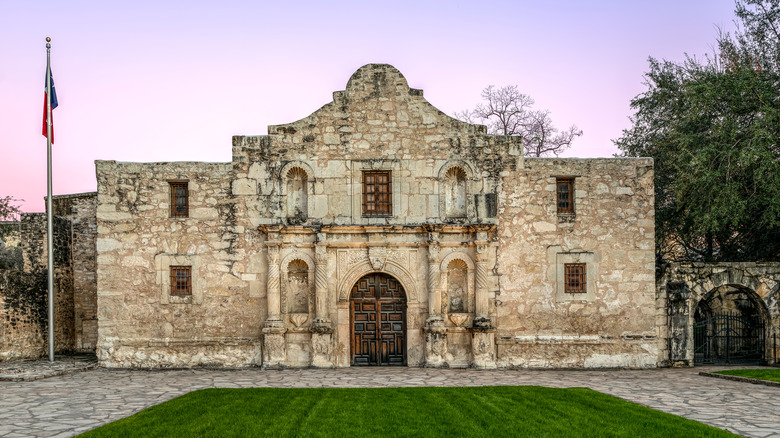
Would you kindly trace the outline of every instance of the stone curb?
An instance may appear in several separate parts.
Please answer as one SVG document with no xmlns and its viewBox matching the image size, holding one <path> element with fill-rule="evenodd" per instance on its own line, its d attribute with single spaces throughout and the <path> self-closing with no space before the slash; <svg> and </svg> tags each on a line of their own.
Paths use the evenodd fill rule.
<svg viewBox="0 0 780 438">
<path fill-rule="evenodd" d="M 770 381 L 751 378 L 736 376 L 704 372 L 697 373 L 702 376 L 711 377 L 741 382 L 755 384 L 759 384 L 767 386 L 780 387 L 780 382 Z"/>
<path fill-rule="evenodd" d="M 98 364 L 96 363 L 90 363 L 92 364 L 87 364 L 76 367 L 42 371 L 24 372 L 16 374 L 0 374 L 0 381 L 20 382 L 23 381 L 33 381 L 51 377 L 59 376 L 74 373 L 87 371 L 96 368 Z"/>
</svg>

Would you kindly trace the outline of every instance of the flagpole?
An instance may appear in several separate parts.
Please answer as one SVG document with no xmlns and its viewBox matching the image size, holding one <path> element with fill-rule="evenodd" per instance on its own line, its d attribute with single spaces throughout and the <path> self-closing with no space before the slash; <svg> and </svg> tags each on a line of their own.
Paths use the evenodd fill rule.
<svg viewBox="0 0 780 438">
<path fill-rule="evenodd" d="M 47 214 L 47 227 L 48 291 L 48 341 L 49 361 L 54 363 L 54 302 L 53 285 L 54 281 L 53 262 L 53 222 L 52 199 L 52 131 L 51 84 L 50 57 L 51 38 L 46 37 L 47 60 L 46 79 L 46 110 L 47 132 L 47 204 L 46 208 Z"/>
</svg>

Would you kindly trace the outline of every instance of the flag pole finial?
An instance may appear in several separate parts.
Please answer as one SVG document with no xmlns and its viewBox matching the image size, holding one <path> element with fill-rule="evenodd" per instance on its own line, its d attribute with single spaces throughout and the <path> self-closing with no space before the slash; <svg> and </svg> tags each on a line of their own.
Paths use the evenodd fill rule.
<svg viewBox="0 0 780 438">
<path fill-rule="evenodd" d="M 46 37 L 46 42 L 51 42 L 51 38 L 50 37 Z"/>
</svg>

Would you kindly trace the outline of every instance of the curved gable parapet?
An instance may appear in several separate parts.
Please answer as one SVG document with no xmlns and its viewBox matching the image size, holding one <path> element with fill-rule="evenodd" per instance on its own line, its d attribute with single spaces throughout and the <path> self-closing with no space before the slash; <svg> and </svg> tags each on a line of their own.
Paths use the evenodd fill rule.
<svg viewBox="0 0 780 438">
<path fill-rule="evenodd" d="M 345 96 L 350 99 L 362 99 L 382 97 L 391 98 L 407 95 L 412 95 L 413 90 L 415 95 L 422 97 L 422 90 L 414 90 L 410 88 L 406 79 L 396 68 L 388 64 L 368 64 L 359 68 L 350 78 L 347 83 L 345 91 Z"/>
<path fill-rule="evenodd" d="M 452 131 L 465 135 L 487 135 L 487 128 L 483 125 L 468 123 L 449 116 L 434 106 L 423 97 L 423 90 L 411 88 L 403 74 L 390 64 L 366 64 L 358 69 L 349 79 L 344 90 L 333 92 L 333 101 L 326 104 L 308 116 L 290 123 L 268 126 L 268 135 L 293 135 L 300 134 L 305 137 L 319 125 L 329 125 L 338 120 L 340 126 L 366 123 L 371 119 L 366 114 L 366 109 L 373 109 L 388 115 L 388 120 L 401 127 L 406 123 L 431 127 L 438 125 L 448 131 Z"/>
</svg>

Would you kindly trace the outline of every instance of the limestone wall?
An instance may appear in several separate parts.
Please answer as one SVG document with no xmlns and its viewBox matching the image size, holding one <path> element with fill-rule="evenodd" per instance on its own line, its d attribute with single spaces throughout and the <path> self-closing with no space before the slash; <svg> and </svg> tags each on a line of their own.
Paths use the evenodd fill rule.
<svg viewBox="0 0 780 438">
<path fill-rule="evenodd" d="M 96 246 L 97 224 L 96 215 L 97 193 L 91 193 L 57 196 L 53 197 L 53 207 L 55 214 L 69 218 L 70 224 L 71 242 L 71 252 L 70 256 L 73 279 L 73 299 L 74 349 L 81 352 L 94 352 L 97 340 L 97 311 Z"/>
<path fill-rule="evenodd" d="M 653 172 L 651 159 L 526 159 L 523 168 L 515 173 L 506 173 L 503 179 L 504 190 L 499 196 L 498 224 L 500 289 L 496 298 L 498 359 L 499 366 L 540 367 L 655 367 L 658 355 L 655 298 Z M 587 263 L 587 294 L 564 294 L 561 283 L 563 263 Z M 556 177 L 575 177 L 575 215 L 558 215 L 556 199 Z"/>
<path fill-rule="evenodd" d="M 245 249 L 248 242 L 259 252 L 258 231 L 241 226 L 236 216 L 236 199 L 231 188 L 232 172 L 230 164 L 182 163 L 121 163 L 100 160 L 97 164 L 98 186 L 97 231 L 98 340 L 97 355 L 104 365 L 110 367 L 138 366 L 143 367 L 186 367 L 200 365 L 243 366 L 259 363 L 259 333 L 264 308 L 258 296 L 250 296 L 249 283 L 241 278 L 245 272 L 258 269 Z M 193 294 L 188 297 L 170 297 L 168 274 L 170 265 L 191 265 L 193 272 Z M 189 180 L 189 218 L 170 218 L 170 193 L 168 180 Z"/>
<path fill-rule="evenodd" d="M 46 216 L 42 213 L 26 213 L 21 215 L 21 230 L 20 239 L 25 269 L 0 270 L 0 360 L 30 358 L 40 357 L 48 352 L 48 315 L 46 243 Z M 70 220 L 55 216 L 53 225 L 54 233 L 54 285 L 55 353 L 70 352 L 74 347 L 73 312 L 73 277 L 71 265 L 71 245 Z"/>
</svg>

